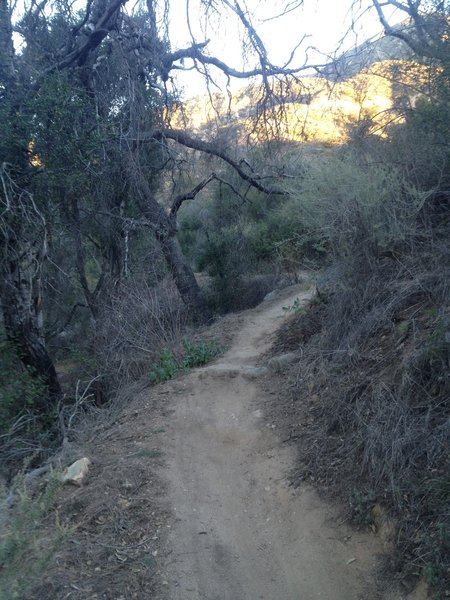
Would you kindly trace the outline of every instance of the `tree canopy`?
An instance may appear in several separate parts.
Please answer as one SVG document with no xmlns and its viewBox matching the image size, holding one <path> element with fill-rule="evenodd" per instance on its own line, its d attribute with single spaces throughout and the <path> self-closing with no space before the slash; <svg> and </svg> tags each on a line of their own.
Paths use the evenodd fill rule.
<svg viewBox="0 0 450 600">
<path fill-rule="evenodd" d="M 23 362 L 44 378 L 53 396 L 61 391 L 47 346 L 44 319 L 51 285 L 56 285 L 62 304 L 72 304 L 64 317 L 69 319 L 80 303 L 88 307 L 94 323 L 103 304 L 127 272 L 130 231 L 140 227 L 153 233 L 151 244 L 157 244 L 180 293 L 195 320 L 206 321 L 210 316 L 189 264 L 177 241 L 177 215 L 181 206 L 216 181 L 234 188 L 217 170 L 204 174 L 189 185 L 182 178 L 164 177 L 177 162 L 176 145 L 222 160 L 252 190 L 274 198 L 287 193 L 273 173 L 258 172 L 235 150 L 172 126 L 173 107 L 181 103 L 173 79 L 175 72 L 197 70 L 205 76 L 206 89 L 215 84 L 215 73 L 221 73 L 228 80 L 260 79 L 260 94 L 254 116 L 257 123 L 270 124 L 265 133 L 273 136 L 273 125 L 282 112 L 283 98 L 302 93 L 296 76 L 322 65 L 309 63 L 307 51 L 300 61 L 296 46 L 285 64 L 275 65 L 254 24 L 255 17 L 242 0 L 202 0 L 183 3 L 192 42 L 185 47 L 175 47 L 169 35 L 170 0 L 148 0 L 132 6 L 127 0 L 88 0 L 84 3 L 46 0 L 20 3 L 0 0 L 0 108 L 1 248 L 1 284 L 3 319 L 7 338 L 15 344 Z M 388 34 L 403 39 L 419 55 L 441 61 L 447 58 L 448 5 L 444 2 L 374 2 L 363 5 L 353 3 L 355 19 L 371 6 Z M 209 52 L 208 23 L 220 23 L 220 19 L 233 19 L 240 30 L 246 57 L 246 67 L 230 64 L 226 58 Z M 273 6 L 273 18 L 295 14 L 306 2 L 280 2 Z M 392 25 L 390 7 L 409 19 L 409 27 Z M 205 37 L 198 40 L 192 24 L 193 15 L 204 24 Z M 60 289 L 63 277 L 71 289 L 81 291 L 83 298 Z M 69 246 L 70 260 L 63 266 L 58 262 Z M 299 31 L 299 46 L 308 32 Z"/>
</svg>

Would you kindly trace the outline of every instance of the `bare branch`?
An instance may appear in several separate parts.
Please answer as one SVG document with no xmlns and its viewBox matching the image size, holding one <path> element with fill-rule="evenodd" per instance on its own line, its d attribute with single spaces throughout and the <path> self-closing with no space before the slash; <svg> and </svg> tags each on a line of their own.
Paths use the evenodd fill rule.
<svg viewBox="0 0 450 600">
<path fill-rule="evenodd" d="M 216 156 L 231 166 L 241 178 L 257 190 L 269 195 L 288 195 L 286 191 L 276 187 L 271 188 L 264 185 L 261 182 L 262 177 L 257 174 L 250 174 L 244 171 L 240 164 L 214 145 L 197 138 L 192 137 L 184 132 L 176 130 L 162 130 L 156 131 L 152 134 L 152 139 L 157 140 L 171 139 L 184 146 L 211 155 Z"/>
<path fill-rule="evenodd" d="M 223 185 L 231 189 L 232 192 L 243 201 L 241 202 L 244 203 L 248 200 L 247 199 L 246 197 L 248 192 L 251 187 L 250 184 L 247 188 L 244 194 L 243 194 L 237 190 L 235 186 L 230 182 L 216 175 L 215 177 L 218 182 Z"/>
<path fill-rule="evenodd" d="M 172 218 L 176 218 L 178 212 L 181 206 L 185 201 L 194 199 L 200 191 L 216 178 L 214 173 L 207 178 L 203 180 L 194 188 L 189 192 L 179 195 L 175 198 L 170 209 L 169 213 Z"/>
<path fill-rule="evenodd" d="M 247 16 L 237 0 L 234 0 L 234 5 L 228 0 L 222 0 L 234 12 L 235 12 L 244 26 L 249 36 L 252 45 L 260 59 L 261 64 L 263 71 L 268 63 L 267 56 L 267 51 L 262 40 L 251 23 L 248 16 Z"/>
<path fill-rule="evenodd" d="M 372 0 L 372 4 L 376 11 L 380 22 L 385 30 L 386 35 L 398 38 L 407 44 L 418 56 L 441 60 L 446 60 L 448 56 L 448 49 L 447 36 L 443 35 L 443 31 L 439 32 L 439 29 L 445 28 L 448 34 L 448 22 L 444 14 L 440 12 L 432 13 L 423 13 L 420 9 L 421 0 L 414 1 L 410 0 L 405 4 L 396 0 L 388 0 L 381 2 L 378 0 Z M 394 7 L 407 15 L 410 21 L 410 26 L 401 25 L 393 27 L 389 22 L 384 11 L 385 7 Z"/>
<path fill-rule="evenodd" d="M 283 9 L 282 11 L 273 16 L 267 18 L 262 21 L 265 22 L 273 21 L 286 16 L 288 14 L 296 10 L 301 6 L 303 5 L 303 0 L 294 0 L 296 1 L 288 2 L 287 4 Z"/>
<path fill-rule="evenodd" d="M 308 69 L 318 69 L 324 67 L 326 63 L 322 64 L 312 65 L 306 63 L 302 65 L 292 68 L 281 67 L 267 63 L 260 67 L 253 69 L 241 71 L 230 66 L 216 57 L 206 55 L 201 49 L 207 45 L 208 41 L 201 44 L 194 45 L 190 48 L 182 50 L 182 56 L 172 59 L 177 53 L 169 55 L 167 62 L 168 64 L 180 58 L 188 58 L 198 61 L 204 65 L 210 65 L 214 66 L 224 73 L 226 76 L 239 79 L 246 79 L 257 76 L 268 77 L 278 75 L 293 75 Z M 287 64 L 293 60 L 291 56 Z"/>
</svg>

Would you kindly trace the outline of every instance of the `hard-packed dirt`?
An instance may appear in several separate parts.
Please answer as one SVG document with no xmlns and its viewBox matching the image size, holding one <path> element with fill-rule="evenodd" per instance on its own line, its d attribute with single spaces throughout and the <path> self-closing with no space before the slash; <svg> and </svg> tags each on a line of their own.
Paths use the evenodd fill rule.
<svg viewBox="0 0 450 600">
<path fill-rule="evenodd" d="M 247 313 L 244 324 L 229 351 L 218 361 L 189 375 L 173 384 L 173 390 L 180 392 L 175 397 L 175 411 L 168 426 L 165 453 L 167 457 L 166 476 L 168 483 L 167 499 L 175 515 L 169 538 L 170 558 L 165 566 L 164 575 L 170 600 L 311 600 L 315 599 L 350 600 L 370 597 L 371 584 L 380 548 L 375 538 L 351 530 L 342 523 L 336 510 L 322 502 L 311 488 L 292 490 L 286 478 L 294 457 L 288 447 L 284 446 L 258 406 L 259 396 L 265 392 L 258 387 L 259 368 L 254 365 L 270 345 L 272 332 L 279 326 L 284 315 L 283 307 L 300 294 L 296 289 L 292 298 L 279 298 Z M 299 299 L 305 300 L 309 295 L 303 291 Z"/>
<path fill-rule="evenodd" d="M 326 503 L 308 484 L 295 488 L 289 485 L 289 474 L 295 462 L 294 450 L 269 418 L 277 399 L 274 391 L 265 389 L 270 374 L 264 366 L 264 357 L 287 313 L 286 306 L 306 302 L 311 293 L 298 286 L 286 289 L 253 309 L 214 324 L 216 332 L 232 339 L 228 352 L 211 364 L 137 394 L 116 422 L 105 427 L 85 448 L 93 462 L 92 473 L 84 488 L 66 492 L 65 520 L 79 523 L 72 536 L 72 549 L 80 553 L 76 562 L 67 551 L 61 552 L 59 566 L 42 589 L 39 598 L 70 598 L 186 600 L 372 600 L 382 598 L 376 587 L 376 575 L 383 550 L 382 541 L 368 532 L 357 531 L 344 522 L 340 508 Z M 91 554 L 78 550 L 87 539 L 93 547 Z M 400 593 L 390 591 L 388 600 L 406 600 Z M 410 600 L 427 597 L 420 590 Z M 264 413 L 271 395 L 271 410 Z M 68 520 L 67 512 L 73 505 L 73 515 Z M 106 529 L 110 537 L 101 537 Z"/>
</svg>

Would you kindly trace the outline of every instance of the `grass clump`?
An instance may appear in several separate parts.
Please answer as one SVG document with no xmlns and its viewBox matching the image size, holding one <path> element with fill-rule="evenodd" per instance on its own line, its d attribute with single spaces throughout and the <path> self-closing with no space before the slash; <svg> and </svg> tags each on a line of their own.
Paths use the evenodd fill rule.
<svg viewBox="0 0 450 600">
<path fill-rule="evenodd" d="M 37 583 L 42 581 L 46 567 L 68 533 L 59 523 L 56 515 L 55 522 L 49 527 L 51 511 L 54 507 L 61 482 L 53 477 L 38 495 L 34 496 L 26 488 L 24 484 L 17 494 L 16 504 L 10 509 L 6 509 L 6 502 L 3 494 L 0 510 L 0 596 L 1 600 L 15 600 L 24 597 Z"/>
<path fill-rule="evenodd" d="M 186 372 L 192 368 L 202 366 L 206 364 L 223 353 L 222 347 L 214 340 L 201 340 L 194 342 L 186 338 L 183 340 L 181 358 L 177 358 L 172 350 L 168 349 L 164 349 L 161 353 L 159 363 L 154 365 L 149 374 L 150 381 L 155 384 L 170 380 L 182 372 Z"/>
</svg>

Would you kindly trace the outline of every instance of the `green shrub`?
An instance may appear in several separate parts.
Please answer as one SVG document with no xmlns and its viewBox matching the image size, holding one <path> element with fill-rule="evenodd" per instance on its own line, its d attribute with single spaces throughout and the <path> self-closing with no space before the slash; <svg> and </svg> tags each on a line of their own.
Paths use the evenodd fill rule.
<svg viewBox="0 0 450 600">
<path fill-rule="evenodd" d="M 325 255 L 326 249 L 320 237 L 308 224 L 305 218 L 304 201 L 303 197 L 296 194 L 279 202 L 267 212 L 263 221 L 249 224 L 246 231 L 251 257 L 254 262 L 261 261 L 272 264 L 279 264 L 284 271 L 298 271 L 302 263 L 306 261 L 320 262 Z"/>
<path fill-rule="evenodd" d="M 416 231 L 417 217 L 429 195 L 416 189 L 400 172 L 391 166 L 379 165 L 358 165 L 350 154 L 316 160 L 306 171 L 299 191 L 301 195 L 299 200 L 304 227 L 309 236 L 321 240 L 321 246 L 329 250 L 331 256 L 343 258 L 350 256 L 358 249 L 362 248 L 376 256 L 395 248 L 400 244 L 408 243 Z"/>
<path fill-rule="evenodd" d="M 349 506 L 353 520 L 357 525 L 367 527 L 373 523 L 373 517 L 371 513 L 371 509 L 376 501 L 376 496 L 371 492 L 361 491 L 354 488 L 348 498 Z"/>
<path fill-rule="evenodd" d="M 150 381 L 155 384 L 171 379 L 180 373 L 195 367 L 203 366 L 221 354 L 223 350 L 219 344 L 213 340 L 201 340 L 197 342 L 193 342 L 187 339 L 183 339 L 183 353 L 181 359 L 177 360 L 173 352 L 169 349 L 165 349 L 160 355 L 160 362 L 154 365 L 149 375 Z"/>
<path fill-rule="evenodd" d="M 205 365 L 206 364 L 221 354 L 223 350 L 217 342 L 213 340 L 210 341 L 204 340 L 194 343 L 187 339 L 183 340 L 184 355 L 182 364 L 184 368 L 187 369 Z"/>
<path fill-rule="evenodd" d="M 149 375 L 150 381 L 155 384 L 171 379 L 177 375 L 179 371 L 179 367 L 175 358 L 173 354 L 170 350 L 166 349 L 161 352 L 160 357 L 160 363 L 153 366 L 153 368 Z"/>
<path fill-rule="evenodd" d="M 301 304 L 299 299 L 297 298 L 296 298 L 293 303 L 282 307 L 284 311 L 285 312 L 289 313 L 293 313 L 297 315 L 304 314 L 306 313 L 306 308 Z"/>
</svg>

